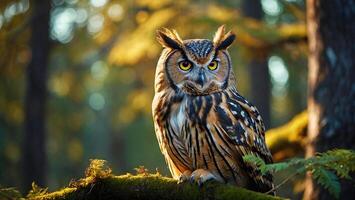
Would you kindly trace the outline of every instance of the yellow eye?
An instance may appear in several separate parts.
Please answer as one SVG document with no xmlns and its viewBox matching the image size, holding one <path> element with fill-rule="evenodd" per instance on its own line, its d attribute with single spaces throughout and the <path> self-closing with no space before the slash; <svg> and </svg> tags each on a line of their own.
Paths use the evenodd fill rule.
<svg viewBox="0 0 355 200">
<path fill-rule="evenodd" d="M 184 71 L 187 71 L 191 69 L 192 65 L 189 61 L 181 61 L 179 64 L 179 68 Z"/>
<path fill-rule="evenodd" d="M 218 66 L 218 62 L 214 60 L 215 61 L 213 61 L 208 65 L 208 69 L 214 71 L 212 70 L 216 70 Z"/>
</svg>

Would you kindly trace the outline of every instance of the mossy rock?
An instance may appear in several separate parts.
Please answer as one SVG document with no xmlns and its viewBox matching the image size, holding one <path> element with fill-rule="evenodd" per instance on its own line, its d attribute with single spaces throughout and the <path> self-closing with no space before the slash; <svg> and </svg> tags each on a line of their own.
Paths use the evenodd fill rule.
<svg viewBox="0 0 355 200">
<path fill-rule="evenodd" d="M 263 199 L 283 199 L 281 198 L 263 194 L 230 185 L 227 185 L 214 182 L 207 183 L 200 188 L 196 185 L 188 183 L 178 184 L 175 180 L 155 174 L 134 175 L 126 174 L 128 175 L 115 176 L 111 176 L 104 178 L 99 178 L 89 180 L 83 179 L 73 186 L 55 192 L 37 195 L 33 195 L 28 199 L 60 200 L 65 199 L 72 200 L 83 199 L 92 200 L 127 199 L 186 199 L 192 200 L 199 199 L 241 199 L 256 199 L 254 200 Z"/>
</svg>

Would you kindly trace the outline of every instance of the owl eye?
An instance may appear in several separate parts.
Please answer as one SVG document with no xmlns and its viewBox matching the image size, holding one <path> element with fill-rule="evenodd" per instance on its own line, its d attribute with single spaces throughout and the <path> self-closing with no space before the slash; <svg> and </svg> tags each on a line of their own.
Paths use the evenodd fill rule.
<svg viewBox="0 0 355 200">
<path fill-rule="evenodd" d="M 217 69 L 218 65 L 218 62 L 216 60 L 212 61 L 210 64 L 209 62 L 208 69 L 212 71 Z"/>
<path fill-rule="evenodd" d="M 190 70 L 192 66 L 191 62 L 187 61 L 182 61 L 180 62 L 179 63 L 179 68 L 184 71 L 186 71 Z"/>
</svg>

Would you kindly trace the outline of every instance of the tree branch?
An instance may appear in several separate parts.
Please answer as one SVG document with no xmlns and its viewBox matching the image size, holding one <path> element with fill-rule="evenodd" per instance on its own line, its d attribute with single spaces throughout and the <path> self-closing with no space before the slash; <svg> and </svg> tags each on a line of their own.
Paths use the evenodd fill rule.
<svg viewBox="0 0 355 200">
<path fill-rule="evenodd" d="M 212 182 L 207 183 L 200 188 L 196 185 L 188 183 L 178 184 L 175 180 L 155 174 L 137 175 L 135 176 L 128 174 L 127 175 L 115 176 L 111 176 L 104 178 L 94 178 L 90 177 L 83 179 L 73 186 L 52 193 L 36 195 L 29 198 L 30 199 L 52 200 L 63 199 L 99 199 L 103 200 L 108 199 L 190 199 L 240 199 L 283 199 L 281 198 L 264 194 L 229 185 Z"/>
<path fill-rule="evenodd" d="M 296 155 L 304 152 L 304 147 L 306 143 L 306 136 L 308 121 L 308 114 L 306 110 L 295 116 L 292 120 L 285 124 L 279 127 L 271 129 L 266 132 L 266 142 L 269 148 L 273 155 L 274 161 L 278 161 L 295 156 Z"/>
</svg>

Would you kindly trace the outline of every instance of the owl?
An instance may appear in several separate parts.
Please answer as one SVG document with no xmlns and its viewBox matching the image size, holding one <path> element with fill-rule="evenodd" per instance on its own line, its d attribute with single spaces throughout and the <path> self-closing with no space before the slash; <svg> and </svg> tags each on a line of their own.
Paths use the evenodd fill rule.
<svg viewBox="0 0 355 200">
<path fill-rule="evenodd" d="M 157 31 L 157 40 L 164 47 L 156 67 L 155 82 L 155 94 L 152 106 L 153 117 L 156 135 L 161 151 L 165 158 L 172 176 L 180 182 L 188 181 L 200 185 L 209 180 L 215 180 L 222 183 L 227 183 L 261 192 L 270 191 L 273 187 L 273 178 L 271 174 L 262 175 L 256 166 L 243 161 L 243 155 L 252 154 L 262 159 L 267 163 L 272 163 L 272 156 L 265 143 L 265 128 L 261 117 L 256 107 L 239 94 L 236 87 L 236 79 L 232 69 L 231 59 L 227 50 L 236 38 L 235 34 L 230 31 L 226 33 L 225 26 L 220 26 L 217 31 L 212 41 L 207 39 L 196 39 L 182 40 L 175 30 L 163 29 Z"/>
</svg>

